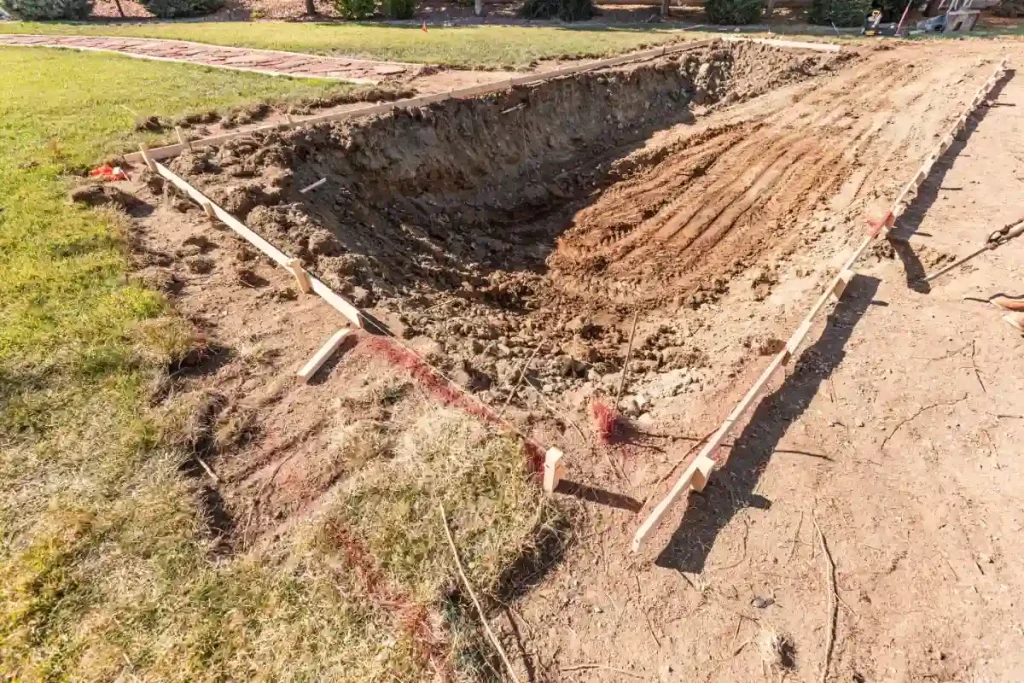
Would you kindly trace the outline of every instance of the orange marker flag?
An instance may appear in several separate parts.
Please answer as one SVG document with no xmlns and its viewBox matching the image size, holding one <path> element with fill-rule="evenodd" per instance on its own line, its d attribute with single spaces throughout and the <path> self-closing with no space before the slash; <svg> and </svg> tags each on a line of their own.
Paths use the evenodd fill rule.
<svg viewBox="0 0 1024 683">
<path fill-rule="evenodd" d="M 425 33 L 429 32 L 428 31 L 425 19 L 422 24 L 422 31 Z"/>
</svg>

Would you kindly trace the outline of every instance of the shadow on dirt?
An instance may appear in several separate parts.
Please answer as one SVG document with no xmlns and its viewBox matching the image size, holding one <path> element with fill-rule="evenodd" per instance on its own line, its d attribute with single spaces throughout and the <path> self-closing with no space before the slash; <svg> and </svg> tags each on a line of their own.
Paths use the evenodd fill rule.
<svg viewBox="0 0 1024 683">
<path fill-rule="evenodd" d="M 734 442 L 728 467 L 719 472 L 703 493 L 692 493 L 681 523 L 656 561 L 657 566 L 690 573 L 701 573 L 719 533 L 741 509 L 752 507 L 766 509 L 771 503 L 753 492 L 773 453 L 790 426 L 806 411 L 822 384 L 845 358 L 845 347 L 856 325 L 871 305 L 880 281 L 874 278 L 858 275 L 850 283 L 842 300 L 828 317 L 825 329 L 819 339 L 803 353 L 781 387 L 761 400 L 748 424 Z"/>
<path fill-rule="evenodd" d="M 945 153 L 937 159 L 927 180 L 921 186 L 917 195 L 888 237 L 888 241 L 903 264 L 908 288 L 920 293 L 929 293 L 932 289 L 930 283 L 924 282 L 927 272 L 918 254 L 908 240 L 917 233 L 925 217 L 937 199 L 946 175 L 957 157 L 963 152 L 974 132 L 990 111 L 992 107 L 979 107 L 968 119 L 964 131 L 954 139 L 953 143 Z M 994 87 L 987 99 L 995 101 L 1015 74 L 1014 70 L 1008 69 Z M 986 232 L 986 227 L 978 225 L 979 241 Z M 992 226 L 990 232 L 1001 226 Z"/>
</svg>

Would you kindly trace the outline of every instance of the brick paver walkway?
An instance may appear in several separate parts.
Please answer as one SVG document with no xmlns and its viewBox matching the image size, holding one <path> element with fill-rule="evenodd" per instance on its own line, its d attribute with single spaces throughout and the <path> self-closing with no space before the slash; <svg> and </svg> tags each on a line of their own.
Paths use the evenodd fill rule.
<svg viewBox="0 0 1024 683">
<path fill-rule="evenodd" d="M 309 77 L 373 83 L 392 77 L 411 77 L 420 71 L 422 65 L 383 62 L 336 57 L 325 57 L 299 53 L 210 45 L 185 41 L 139 38 L 10 34 L 0 36 L 0 45 L 67 48 L 81 50 L 111 52 L 137 58 L 188 63 L 235 70 L 296 77 Z"/>
</svg>

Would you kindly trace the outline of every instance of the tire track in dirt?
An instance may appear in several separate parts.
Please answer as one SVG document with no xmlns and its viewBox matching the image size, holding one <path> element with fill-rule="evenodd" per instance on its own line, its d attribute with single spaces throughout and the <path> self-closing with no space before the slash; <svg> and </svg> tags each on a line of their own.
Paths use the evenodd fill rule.
<svg viewBox="0 0 1024 683">
<path fill-rule="evenodd" d="M 549 261 L 554 282 L 563 292 L 591 299 L 601 296 L 619 304 L 659 302 L 667 296 L 682 294 L 740 261 L 748 261 L 780 241 L 788 243 L 799 222 L 819 209 L 844 210 L 868 195 L 885 190 L 892 166 L 915 163 L 915 151 L 956 109 L 955 98 L 935 98 L 936 92 L 969 90 L 960 86 L 975 75 L 977 62 L 966 57 L 937 63 L 933 54 L 901 54 L 877 54 L 815 88 L 739 108 L 732 122 L 706 125 L 668 143 L 671 153 L 650 155 L 654 161 L 608 189 L 594 203 L 579 212 Z"/>
</svg>

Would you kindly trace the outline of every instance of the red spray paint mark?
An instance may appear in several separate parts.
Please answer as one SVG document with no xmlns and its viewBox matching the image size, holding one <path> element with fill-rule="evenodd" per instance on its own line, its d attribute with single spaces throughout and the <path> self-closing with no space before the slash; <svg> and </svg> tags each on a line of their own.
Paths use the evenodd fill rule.
<svg viewBox="0 0 1024 683">
<path fill-rule="evenodd" d="M 621 415 L 614 409 L 598 399 L 591 401 L 591 411 L 594 423 L 594 428 L 597 435 L 603 443 L 610 443 L 616 434 L 620 425 Z"/>
</svg>

